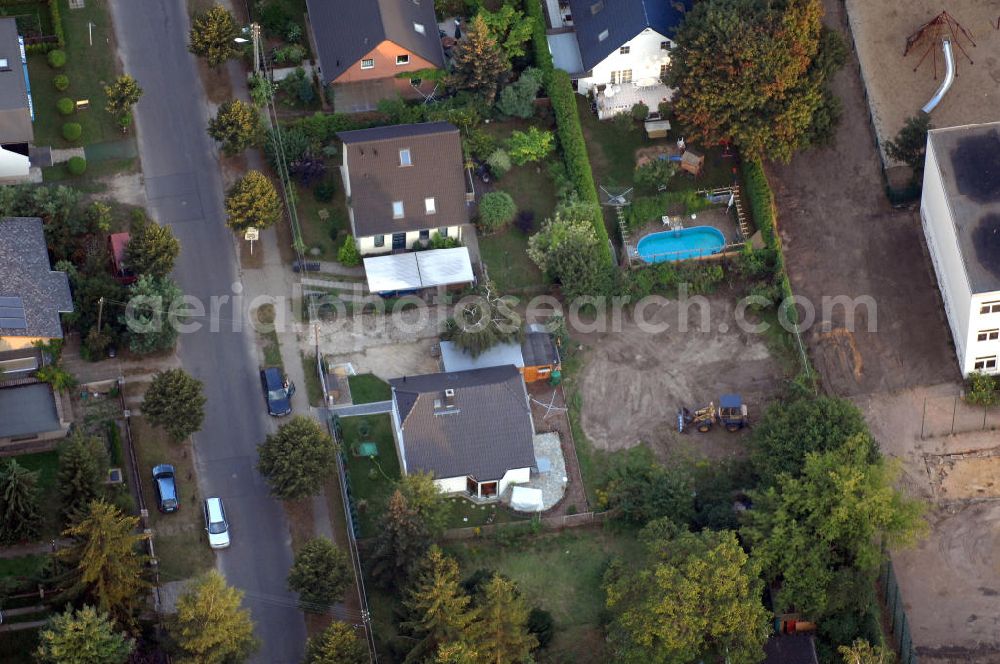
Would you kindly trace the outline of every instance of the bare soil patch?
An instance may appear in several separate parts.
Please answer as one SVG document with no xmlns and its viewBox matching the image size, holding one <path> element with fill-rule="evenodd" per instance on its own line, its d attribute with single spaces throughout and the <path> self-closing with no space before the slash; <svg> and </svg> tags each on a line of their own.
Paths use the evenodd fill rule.
<svg viewBox="0 0 1000 664">
<path fill-rule="evenodd" d="M 751 418 L 759 417 L 767 401 L 782 389 L 784 369 L 772 354 L 763 335 L 742 331 L 734 322 L 732 300 L 719 294 L 706 299 L 709 315 L 703 329 L 698 305 L 690 307 L 688 332 L 677 331 L 682 306 L 674 300 L 646 310 L 646 321 L 669 324 L 671 328 L 659 333 L 645 332 L 630 314 L 623 317 L 620 330 L 602 333 L 574 334 L 574 339 L 586 347 L 581 375 L 577 382 L 583 398 L 581 424 L 589 440 L 598 450 L 615 451 L 647 443 L 661 456 L 676 453 L 696 452 L 700 457 L 723 458 L 741 455 L 745 446 L 743 436 L 730 434 L 718 428 L 709 434 L 678 434 L 675 414 L 680 407 L 697 408 L 718 400 L 721 394 L 736 392 L 747 402 Z"/>
<path fill-rule="evenodd" d="M 873 2 L 869 0 L 846 0 L 845 4 L 855 41 L 874 122 L 881 144 L 895 136 L 907 117 L 917 114 L 938 88 L 943 78 L 944 66 L 940 45 L 917 67 L 927 48 L 919 46 L 903 57 L 907 37 L 944 10 L 972 35 L 976 45 L 972 46 L 966 38 L 952 39 L 958 76 L 942 101 L 932 113 L 933 126 L 940 127 L 995 121 L 997 108 L 1000 104 L 1000 32 L 996 28 L 1000 10 L 996 3 L 979 0 L 954 0 L 944 3 L 939 0 L 913 0 L 889 2 Z M 973 64 L 955 46 L 958 42 L 964 47 Z M 935 81 L 933 57 L 937 57 L 937 77 Z"/>
</svg>

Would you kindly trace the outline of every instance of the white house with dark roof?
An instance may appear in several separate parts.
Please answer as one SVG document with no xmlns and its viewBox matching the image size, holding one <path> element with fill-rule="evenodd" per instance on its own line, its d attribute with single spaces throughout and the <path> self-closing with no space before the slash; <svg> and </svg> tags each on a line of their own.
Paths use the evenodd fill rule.
<svg viewBox="0 0 1000 664">
<path fill-rule="evenodd" d="M 964 376 L 974 371 L 997 374 L 1000 357 L 1000 122 L 931 130 L 928 135 L 921 207 L 921 220 L 955 346 L 959 365 Z"/>
<path fill-rule="evenodd" d="M 674 91 L 662 83 L 670 62 L 670 51 L 676 46 L 672 39 L 692 0 L 556 0 L 547 0 L 545 4 L 551 28 L 547 37 L 555 66 L 568 72 L 580 95 L 595 91 L 599 117 L 603 118 L 630 111 L 633 105 L 642 101 L 655 113 L 660 102 L 670 100 Z"/>
<path fill-rule="evenodd" d="M 498 500 L 511 485 L 528 482 L 536 463 L 533 444 L 534 427 L 528 395 L 522 377 L 514 365 L 404 377 L 391 380 L 393 429 L 402 472 L 406 474 L 418 472 L 431 473 L 439 489 L 444 493 L 465 495 L 475 500 Z"/>
<path fill-rule="evenodd" d="M 0 185 L 25 181 L 30 175 L 29 145 L 33 140 L 33 109 L 23 39 L 19 36 L 15 18 L 0 18 Z"/>
</svg>

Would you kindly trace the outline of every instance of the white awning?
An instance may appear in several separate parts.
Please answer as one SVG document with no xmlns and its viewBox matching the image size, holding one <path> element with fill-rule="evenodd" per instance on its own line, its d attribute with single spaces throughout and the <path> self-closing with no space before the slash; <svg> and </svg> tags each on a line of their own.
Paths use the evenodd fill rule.
<svg viewBox="0 0 1000 664">
<path fill-rule="evenodd" d="M 467 247 L 456 248 L 421 251 L 366 258 L 364 262 L 369 291 L 373 293 L 413 290 L 472 282 L 474 277 Z"/>
<path fill-rule="evenodd" d="M 524 512 L 541 512 L 544 508 L 543 491 L 540 489 L 531 488 L 519 486 L 515 486 L 512 490 L 511 500 L 510 505 L 513 510 Z"/>
</svg>

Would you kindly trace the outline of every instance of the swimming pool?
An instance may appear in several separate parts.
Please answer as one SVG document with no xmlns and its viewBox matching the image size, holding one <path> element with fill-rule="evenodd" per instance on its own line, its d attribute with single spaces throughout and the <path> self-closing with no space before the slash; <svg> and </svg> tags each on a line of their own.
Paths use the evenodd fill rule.
<svg viewBox="0 0 1000 664">
<path fill-rule="evenodd" d="M 706 225 L 676 230 L 671 230 L 654 233 L 644 237 L 638 242 L 636 250 L 640 258 L 649 263 L 684 260 L 719 253 L 726 244 L 725 237 L 722 232 L 715 228 Z"/>
</svg>

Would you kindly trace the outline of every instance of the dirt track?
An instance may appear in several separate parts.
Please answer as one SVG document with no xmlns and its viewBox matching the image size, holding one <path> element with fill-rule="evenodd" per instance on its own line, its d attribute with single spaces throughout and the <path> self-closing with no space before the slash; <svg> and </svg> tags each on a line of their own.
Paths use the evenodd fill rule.
<svg viewBox="0 0 1000 664">
<path fill-rule="evenodd" d="M 762 336 L 738 330 L 732 318 L 733 305 L 730 299 L 721 295 L 710 298 L 710 325 L 703 331 L 676 332 L 679 308 L 675 301 L 662 305 L 648 320 L 670 323 L 672 329 L 656 334 L 645 332 L 631 320 L 623 321 L 621 332 L 574 334 L 574 339 L 587 347 L 583 371 L 579 381 L 583 397 L 582 426 L 590 441 L 599 449 L 618 450 L 648 442 L 661 457 L 668 452 L 697 449 L 699 455 L 717 458 L 739 454 L 743 448 L 742 437 L 718 430 L 706 435 L 696 434 L 681 436 L 676 432 L 676 412 L 678 407 L 696 408 L 718 399 L 720 394 L 734 392 L 741 394 L 749 406 L 751 417 L 759 417 L 763 404 L 780 390 L 783 368 L 771 354 Z M 691 321 L 699 319 L 698 307 L 691 307 Z"/>
</svg>

